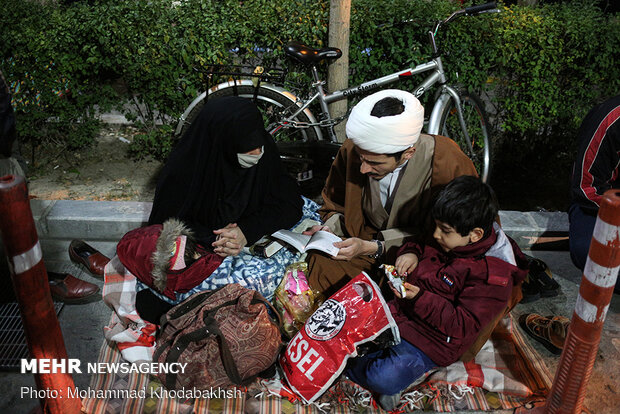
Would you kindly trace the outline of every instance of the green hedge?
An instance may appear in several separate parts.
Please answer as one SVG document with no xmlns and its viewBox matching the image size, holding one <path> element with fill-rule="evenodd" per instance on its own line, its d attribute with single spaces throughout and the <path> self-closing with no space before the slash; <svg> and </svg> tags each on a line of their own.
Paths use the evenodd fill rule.
<svg viewBox="0 0 620 414">
<path fill-rule="evenodd" d="M 10 82 L 17 86 L 14 95 L 20 135 L 36 143 L 49 139 L 62 140 L 74 147 L 87 145 L 96 130 L 94 104 L 105 110 L 131 100 L 134 105 L 127 113 L 142 115 L 135 121 L 143 124 L 148 137 L 144 147 L 133 152 L 139 156 L 157 141 L 158 124 L 164 123 L 166 135 L 182 110 L 203 87 L 203 78 L 195 68 L 208 63 L 254 62 L 260 58 L 286 65 L 281 47 L 292 38 L 318 46 L 326 45 L 329 8 L 328 0 L 257 0 L 241 2 L 237 0 L 148 0 L 83 2 L 64 6 L 29 0 L 5 0 L 0 20 L 0 68 Z M 588 109 L 605 97 L 617 94 L 620 89 L 619 58 L 620 30 L 617 17 L 603 14 L 590 0 L 535 7 L 501 6 L 502 13 L 459 19 L 442 34 L 438 44 L 446 50 L 446 69 L 459 78 L 459 82 L 488 97 L 494 107 L 496 136 L 503 140 L 545 143 L 552 138 L 570 138 Z M 430 58 L 426 32 L 435 20 L 458 8 L 458 3 L 450 0 L 353 0 L 350 55 L 351 85 Z M 305 75 L 291 78 L 303 81 Z"/>
</svg>

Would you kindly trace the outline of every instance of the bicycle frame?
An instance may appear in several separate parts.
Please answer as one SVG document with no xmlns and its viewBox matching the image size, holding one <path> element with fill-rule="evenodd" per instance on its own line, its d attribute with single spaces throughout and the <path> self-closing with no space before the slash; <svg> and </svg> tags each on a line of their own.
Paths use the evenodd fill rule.
<svg viewBox="0 0 620 414">
<path fill-rule="evenodd" d="M 345 117 L 333 119 L 328 108 L 328 104 L 350 97 L 369 93 L 373 90 L 424 72 L 432 71 L 414 90 L 413 94 L 417 97 L 421 96 L 431 87 L 437 83 L 441 84 L 441 88 L 436 96 L 428 123 L 427 132 L 431 134 L 438 134 L 443 111 L 450 99 L 453 99 L 457 113 L 458 120 L 464 135 L 465 140 L 470 150 L 473 150 L 471 140 L 465 122 L 460 98 L 458 92 L 452 87 L 446 84 L 447 82 L 440 55 L 436 44 L 435 37 L 440 27 L 464 15 L 470 15 L 491 12 L 500 12 L 495 8 L 497 4 L 493 2 L 456 11 L 443 21 L 438 21 L 432 30 L 428 32 L 430 42 L 434 57 L 431 61 L 378 78 L 344 90 L 338 90 L 326 95 L 323 89 L 324 81 L 320 79 L 315 65 L 310 67 L 313 78 L 312 87 L 316 89 L 316 93 L 306 101 L 296 101 L 301 107 L 282 123 L 282 126 L 289 125 L 300 127 L 294 119 L 300 112 L 306 110 L 317 98 L 321 109 L 321 121 L 317 123 L 308 123 L 302 127 L 310 127 L 318 126 L 327 128 L 330 141 L 334 143 L 338 142 L 333 127 Z"/>
<path fill-rule="evenodd" d="M 294 127 L 299 123 L 292 120 L 301 112 L 305 110 L 314 102 L 318 100 L 323 118 L 320 122 L 304 125 L 304 127 L 318 126 L 327 128 L 330 140 L 334 143 L 338 141 L 332 127 L 342 120 L 332 118 L 328 106 L 331 103 L 360 95 L 365 95 L 374 90 L 398 81 L 405 80 L 422 73 L 431 72 L 414 90 L 413 94 L 418 98 L 437 83 L 441 83 L 441 89 L 433 107 L 427 129 L 430 134 L 439 134 L 439 124 L 443 107 L 448 104 L 448 99 L 454 99 L 458 110 L 459 120 L 465 130 L 461 109 L 460 99 L 456 90 L 450 86 L 445 84 L 447 80 L 443 69 L 441 57 L 437 57 L 428 62 L 368 81 L 344 90 L 338 90 L 328 94 L 324 93 L 323 86 L 325 82 L 320 79 L 316 67 L 312 65 L 311 70 L 314 81 L 312 85 L 317 91 L 307 100 L 301 102 L 302 104 L 285 122 Z M 467 137 L 468 144 L 472 146 L 468 137 Z"/>
<path fill-rule="evenodd" d="M 270 133 L 274 134 L 282 128 L 304 129 L 313 128 L 319 141 L 325 140 L 323 132 L 327 131 L 328 141 L 333 144 L 340 144 L 334 131 L 334 126 L 343 120 L 349 114 L 336 118 L 332 117 L 329 108 L 330 103 L 361 95 L 366 95 L 374 90 L 398 81 L 407 79 L 422 73 L 431 72 L 413 91 L 414 96 L 419 97 L 436 84 L 440 85 L 435 95 L 426 130 L 430 134 L 439 134 L 443 115 L 453 101 L 460 129 L 463 133 L 462 137 L 470 152 L 473 152 L 473 145 L 465 122 L 460 93 L 447 83 L 447 79 L 443 68 L 441 55 L 438 51 L 435 38 L 441 26 L 462 16 L 491 12 L 500 12 L 495 8 L 497 4 L 493 2 L 456 11 L 443 21 L 437 21 L 433 29 L 428 32 L 434 58 L 429 61 L 379 78 L 364 82 L 359 85 L 325 94 L 323 87 L 326 81 L 321 80 L 315 65 L 308 66 L 313 79 L 311 96 L 306 100 L 281 87 L 267 82 L 260 83 L 260 88 L 271 90 L 283 96 L 292 103 L 287 109 L 288 116 L 277 121 L 275 128 L 270 128 Z M 254 100 L 260 93 L 254 80 L 244 79 L 236 79 L 218 85 L 202 93 L 190 104 L 181 117 L 176 132 L 180 133 L 186 118 L 209 94 L 231 87 L 250 86 L 255 87 Z M 320 108 L 320 116 L 315 118 L 308 107 L 317 101 Z M 296 118 L 306 119 L 301 121 Z M 262 80 L 262 75 L 258 77 Z"/>
</svg>

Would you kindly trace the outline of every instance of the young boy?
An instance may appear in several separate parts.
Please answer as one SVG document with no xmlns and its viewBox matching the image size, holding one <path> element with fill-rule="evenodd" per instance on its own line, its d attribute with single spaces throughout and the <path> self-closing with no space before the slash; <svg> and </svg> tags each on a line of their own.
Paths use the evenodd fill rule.
<svg viewBox="0 0 620 414">
<path fill-rule="evenodd" d="M 513 286 L 524 278 L 527 271 L 516 266 L 515 253 L 520 259 L 522 254 L 497 225 L 494 230 L 494 221 L 499 209 L 492 189 L 477 178 L 463 175 L 450 182 L 438 196 L 432 211 L 436 226 L 433 236 L 435 243 L 427 245 L 407 243 L 399 251 L 395 266 L 398 273 L 406 278 L 404 298 L 393 288 L 395 299 L 389 302 L 390 309 L 399 328 L 402 340 L 398 345 L 351 360 L 346 375 L 355 382 L 378 394 L 380 405 L 387 410 L 395 409 L 400 399 L 400 393 L 419 379 L 428 371 L 438 366 L 447 366 L 458 360 L 475 341 L 480 331 L 505 308 Z"/>
</svg>

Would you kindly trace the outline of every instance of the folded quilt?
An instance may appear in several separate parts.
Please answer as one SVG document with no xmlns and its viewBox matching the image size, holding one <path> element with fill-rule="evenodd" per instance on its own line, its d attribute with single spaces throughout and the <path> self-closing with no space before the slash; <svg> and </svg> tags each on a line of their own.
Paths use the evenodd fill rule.
<svg viewBox="0 0 620 414">
<path fill-rule="evenodd" d="M 107 340 L 117 344 L 124 360 L 134 363 L 139 362 L 151 362 L 155 346 L 156 325 L 144 320 L 138 315 L 135 306 L 137 278 L 124 267 L 117 256 L 114 256 L 106 266 L 104 272 L 104 285 L 102 293 L 103 300 L 114 312 L 109 325 L 104 328 L 104 336 Z"/>
</svg>

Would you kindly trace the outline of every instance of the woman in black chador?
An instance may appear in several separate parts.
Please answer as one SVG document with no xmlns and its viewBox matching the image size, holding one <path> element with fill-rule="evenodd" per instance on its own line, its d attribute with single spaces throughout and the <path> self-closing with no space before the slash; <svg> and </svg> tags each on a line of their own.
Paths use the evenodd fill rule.
<svg viewBox="0 0 620 414">
<path fill-rule="evenodd" d="M 251 100 L 235 97 L 227 97 L 208 101 L 197 118 L 172 152 L 161 173 L 156 190 L 148 227 L 129 232 L 117 246 L 117 253 L 123 265 L 151 288 L 138 291 L 136 299 L 136 307 L 141 317 L 155 323 L 173 304 L 162 299 L 175 299 L 177 292 L 186 292 L 206 279 L 219 265 L 225 257 L 238 255 L 242 249 L 279 229 L 292 227 L 301 219 L 303 203 L 296 184 L 282 166 L 274 141 L 264 128 L 261 114 Z M 188 238 L 179 244 L 180 234 Z M 179 262 L 176 250 L 185 258 Z M 153 289 L 164 295 L 158 297 Z"/>
<path fill-rule="evenodd" d="M 279 229 L 292 227 L 300 218 L 303 203 L 294 180 L 287 174 L 280 161 L 276 146 L 270 135 L 265 131 L 261 114 L 251 100 L 235 97 L 227 97 L 208 101 L 202 111 L 173 151 L 163 169 L 158 182 L 149 224 L 159 224 L 172 217 L 178 218 L 189 226 L 198 242 L 221 256 L 237 255 L 245 245 L 251 245 L 263 236 Z"/>
</svg>

